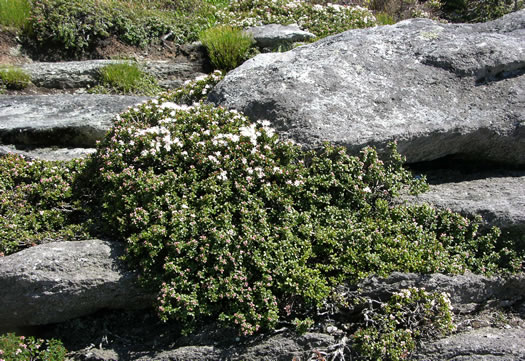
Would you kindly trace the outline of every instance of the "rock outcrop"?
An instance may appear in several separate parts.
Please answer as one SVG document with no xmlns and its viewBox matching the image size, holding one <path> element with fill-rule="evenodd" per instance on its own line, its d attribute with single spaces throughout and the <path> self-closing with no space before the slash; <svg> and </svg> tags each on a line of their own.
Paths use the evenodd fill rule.
<svg viewBox="0 0 525 361">
<path fill-rule="evenodd" d="M 124 244 L 117 242 L 107 242 L 99 240 L 88 240 L 75 242 L 56 242 L 36 246 L 5 257 L 0 257 L 0 315 L 0 329 L 7 330 L 23 326 L 40 325 L 61 322 L 93 313 L 101 309 L 138 309 L 151 307 L 154 298 L 136 284 L 137 278 L 136 272 L 129 271 L 119 259 L 124 253 Z"/>
<path fill-rule="evenodd" d="M 525 329 L 501 329 L 488 327 L 469 331 L 450 336 L 437 341 L 424 343 L 413 356 L 412 360 L 429 361 L 440 361 L 444 360 L 465 361 L 506 361 L 525 360 Z"/>
<path fill-rule="evenodd" d="M 136 104 L 145 101 L 148 97 L 109 95 L 63 95 L 7 96 L 0 96 L 0 144 L 9 145 L 27 145 L 40 147 L 53 146 L 84 148 L 93 148 L 98 140 L 102 139 L 107 131 L 112 125 L 112 121 L 115 115 Z"/>
<path fill-rule="evenodd" d="M 395 25 L 348 31 L 284 53 L 261 54 L 249 60 L 226 76 L 209 95 L 209 100 L 217 104 L 244 112 L 252 119 L 268 119 L 282 133 L 308 147 L 318 147 L 323 140 L 346 146 L 351 152 L 358 152 L 365 144 L 383 148 L 388 142 L 397 140 L 399 149 L 409 162 L 428 161 L 451 155 L 525 166 L 525 9 L 486 24 L 443 24 L 425 19 L 413 19 L 400 22 Z"/>
<path fill-rule="evenodd" d="M 90 87 L 98 84 L 99 76 L 99 70 L 103 67 L 112 64 L 124 63 L 127 61 L 119 60 L 91 60 L 89 61 L 51 62 L 38 62 L 25 64 L 20 67 L 31 76 L 31 80 L 37 87 L 64 89 L 70 89 Z M 158 61 L 149 61 L 139 65 L 148 73 L 161 80 L 160 84 L 167 88 L 175 88 L 181 85 L 186 80 L 195 78 L 198 75 L 202 74 L 202 65 L 198 63 L 184 62 Z"/>
</svg>

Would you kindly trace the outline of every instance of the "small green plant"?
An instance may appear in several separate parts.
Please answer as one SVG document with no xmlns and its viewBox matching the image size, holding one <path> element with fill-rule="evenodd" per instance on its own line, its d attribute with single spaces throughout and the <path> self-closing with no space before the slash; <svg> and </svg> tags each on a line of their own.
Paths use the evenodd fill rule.
<svg viewBox="0 0 525 361">
<path fill-rule="evenodd" d="M 355 348 L 362 360 L 384 360 L 399 361 L 407 359 L 419 340 L 446 335 L 455 329 L 451 303 L 448 294 L 436 292 L 428 292 L 423 289 L 409 288 L 394 294 L 386 304 L 381 304 L 374 309 L 374 303 L 370 302 L 368 306 L 363 312 L 366 317 L 366 326 L 354 333 L 353 337 Z"/>
<path fill-rule="evenodd" d="M 26 27 L 30 15 L 31 7 L 31 2 L 28 0 L 0 0 L 0 24 L 5 26 L 12 27 L 22 30 Z"/>
<path fill-rule="evenodd" d="M 162 90 L 158 84 L 156 78 L 146 73 L 140 68 L 138 64 L 129 62 L 112 64 L 102 67 L 99 71 L 99 86 L 91 89 L 91 93 L 107 93 L 130 94 L 149 95 L 151 96 L 156 95 L 162 91 Z"/>
<path fill-rule="evenodd" d="M 217 69 L 227 71 L 231 70 L 235 68 L 247 59 L 249 51 L 253 44 L 253 40 L 252 36 L 241 30 L 228 26 L 217 26 L 204 31 L 199 35 L 200 40 L 206 48 L 208 55 L 213 66 Z"/>
<path fill-rule="evenodd" d="M 50 340 L 36 339 L 33 337 L 18 336 L 13 333 L 9 333 L 0 335 L 0 361 L 27 361 L 31 360 L 38 361 L 63 361 L 66 357 L 67 351 L 59 340 L 52 339 Z"/>
<path fill-rule="evenodd" d="M 15 67 L 0 67 L 0 87 L 11 90 L 21 90 L 25 88 L 31 84 L 31 78 L 29 74 L 23 70 L 19 68 Z"/>
</svg>

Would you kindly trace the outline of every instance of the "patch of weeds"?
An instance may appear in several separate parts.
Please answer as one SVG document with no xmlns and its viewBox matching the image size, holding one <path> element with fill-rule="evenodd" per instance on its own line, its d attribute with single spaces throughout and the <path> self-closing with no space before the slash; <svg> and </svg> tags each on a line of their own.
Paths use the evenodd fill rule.
<svg viewBox="0 0 525 361">
<path fill-rule="evenodd" d="M 226 71 L 232 70 L 241 64 L 248 58 L 248 54 L 250 49 L 254 43 L 253 37 L 249 34 L 240 29 L 237 29 L 230 26 L 218 26 L 206 30 L 201 33 L 199 38 L 205 47 L 211 62 L 215 69 Z"/>
<path fill-rule="evenodd" d="M 399 361 L 407 359 L 419 340 L 447 335 L 455 329 L 452 310 L 449 295 L 437 292 L 428 292 L 423 289 L 409 288 L 394 294 L 387 303 L 373 302 L 371 301 L 362 313 L 365 317 L 365 326 L 354 333 L 353 338 L 354 350 L 358 352 L 360 359 L 365 360 L 386 360 Z"/>
<path fill-rule="evenodd" d="M 0 88 L 4 88 L 10 90 L 21 90 L 25 88 L 31 84 L 31 78 L 29 74 L 23 70 L 19 68 L 15 67 L 0 67 Z"/>
<path fill-rule="evenodd" d="M 72 185 L 83 166 L 84 161 L 77 160 L 65 163 L 35 160 L 29 161 L 17 155 L 7 155 L 0 158 L 0 256 L 5 256 L 31 246 L 47 242 L 66 240 L 88 239 L 90 222 L 85 219 L 82 209 L 73 198 Z"/>
<path fill-rule="evenodd" d="M 13 333 L 8 333 L 6 334 L 0 335 L 0 360 L 11 361 L 24 361 L 31 360 L 54 361 L 63 361 L 66 357 L 67 351 L 59 340 L 52 339 L 50 340 L 36 339 L 33 337 L 18 336 Z"/>
<path fill-rule="evenodd" d="M 89 90 L 92 93 L 108 93 L 125 94 L 146 95 L 153 96 L 159 94 L 162 90 L 155 77 L 152 76 L 143 71 L 138 64 L 129 62 L 121 63 L 110 64 L 101 68 L 99 71 L 99 85 Z"/>
<path fill-rule="evenodd" d="M 0 24 L 9 27 L 13 27 L 20 30 L 24 30 L 27 25 L 30 14 L 31 8 L 31 2 L 28 0 L 0 0 Z"/>
</svg>

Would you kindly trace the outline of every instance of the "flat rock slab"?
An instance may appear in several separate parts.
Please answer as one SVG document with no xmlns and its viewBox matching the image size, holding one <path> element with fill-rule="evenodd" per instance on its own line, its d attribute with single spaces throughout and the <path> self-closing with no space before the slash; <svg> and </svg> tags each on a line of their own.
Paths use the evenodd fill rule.
<svg viewBox="0 0 525 361">
<path fill-rule="evenodd" d="M 390 298 L 392 294 L 411 287 L 424 288 L 428 291 L 448 292 L 452 304 L 455 310 L 461 313 L 471 313 L 490 301 L 495 301 L 499 304 L 509 306 L 514 304 L 518 305 L 523 302 L 523 291 L 525 287 L 525 274 L 518 274 L 511 277 L 490 277 L 468 273 L 462 275 L 428 274 L 420 274 L 395 272 L 386 278 L 370 277 L 360 282 L 357 287 L 358 291 L 354 291 L 355 295 L 375 299 L 386 300 Z"/>
<path fill-rule="evenodd" d="M 317 148 L 324 140 L 345 146 L 356 154 L 363 146 L 373 145 L 382 149 L 388 142 L 397 140 L 400 152 L 406 156 L 408 162 L 430 161 L 454 154 L 469 159 L 479 159 L 525 166 L 525 9 L 487 24 L 443 24 L 426 19 L 413 19 L 400 22 L 394 25 L 348 31 L 284 53 L 261 54 L 249 60 L 228 74 L 209 95 L 209 100 L 218 105 L 242 111 L 252 119 L 267 119 L 283 134 L 310 148 Z"/>
<path fill-rule="evenodd" d="M 32 82 L 38 87 L 65 89 L 92 87 L 98 83 L 99 74 L 99 70 L 103 67 L 111 64 L 130 63 L 129 61 L 117 60 L 89 60 L 87 61 L 55 62 L 38 62 L 25 64 L 20 67 L 30 74 Z M 186 80 L 191 79 L 201 74 L 201 67 L 198 63 L 161 61 L 149 61 L 145 63 L 137 63 L 143 70 L 161 80 L 161 84 L 168 84 L 172 87 L 179 86 Z"/>
<path fill-rule="evenodd" d="M 52 161 L 66 161 L 79 158 L 84 158 L 96 152 L 96 148 L 18 148 L 12 145 L 0 145 L 0 155 L 13 154 L 17 154 L 29 159 L 38 159 Z"/>
<path fill-rule="evenodd" d="M 297 24 L 289 25 L 270 24 L 266 25 L 247 28 L 246 31 L 252 35 L 258 47 L 263 48 L 275 49 L 281 46 L 290 46 L 296 42 L 303 42 L 315 38 L 315 35 L 306 31 L 301 30 Z"/>
<path fill-rule="evenodd" d="M 87 240 L 74 242 L 55 242 L 32 247 L 5 257 L 0 257 L 0 318 L 0 329 L 8 330 L 17 327 L 55 323 L 90 314 L 104 308 L 115 309 L 139 309 L 151 307 L 153 298 L 136 284 L 137 275 L 128 269 L 118 258 L 124 254 L 124 244 L 117 242 L 109 242 L 98 240 Z"/>
<path fill-rule="evenodd" d="M 506 361 L 525 360 L 525 329 L 512 329 L 482 328 L 450 336 L 434 342 L 424 344 L 417 350 L 417 354 L 413 356 L 413 360 L 438 361 L 446 360 L 459 361 Z"/>
<path fill-rule="evenodd" d="M 39 146 L 56 146 L 94 148 L 96 141 L 102 139 L 107 131 L 111 128 L 114 116 L 132 106 L 148 99 L 147 97 L 131 96 L 79 94 L 75 95 L 58 95 L 0 96 L 0 143 L 7 144 Z"/>
<path fill-rule="evenodd" d="M 509 177 L 495 177 L 459 182 L 455 182 L 431 185 L 429 191 L 417 196 L 407 196 L 402 198 L 408 202 L 417 204 L 427 203 L 443 209 L 449 209 L 470 217 L 478 214 L 482 216 L 485 225 L 499 227 L 503 230 L 525 234 L 525 173 L 521 172 L 521 176 Z"/>
</svg>

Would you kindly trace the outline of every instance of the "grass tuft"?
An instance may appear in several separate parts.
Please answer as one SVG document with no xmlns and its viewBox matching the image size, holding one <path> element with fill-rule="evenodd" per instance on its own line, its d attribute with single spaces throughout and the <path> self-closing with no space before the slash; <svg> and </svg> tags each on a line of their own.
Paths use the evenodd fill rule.
<svg viewBox="0 0 525 361">
<path fill-rule="evenodd" d="M 99 70 L 99 86 L 92 89 L 92 92 L 99 93 L 114 93 L 125 94 L 148 95 L 155 95 L 162 91 L 162 90 L 158 84 L 156 78 L 146 73 L 135 63 L 129 62 L 106 65 Z"/>
<path fill-rule="evenodd" d="M 211 62 L 215 69 L 227 71 L 234 69 L 247 59 L 248 53 L 254 42 L 252 36 L 239 29 L 234 28 L 230 26 L 219 26 L 203 31 L 200 35 L 200 40 L 206 48 Z"/>
<path fill-rule="evenodd" d="M 31 9 L 31 4 L 29 0 L 0 0 L 0 24 L 5 26 L 12 27 L 16 28 L 21 30 L 25 28 L 27 24 Z"/>
<path fill-rule="evenodd" d="M 31 79 L 30 75 L 23 70 L 19 68 L 9 66 L 5 66 L 0 68 L 0 88 L 12 90 L 21 90 L 27 87 L 31 83 Z"/>
</svg>

